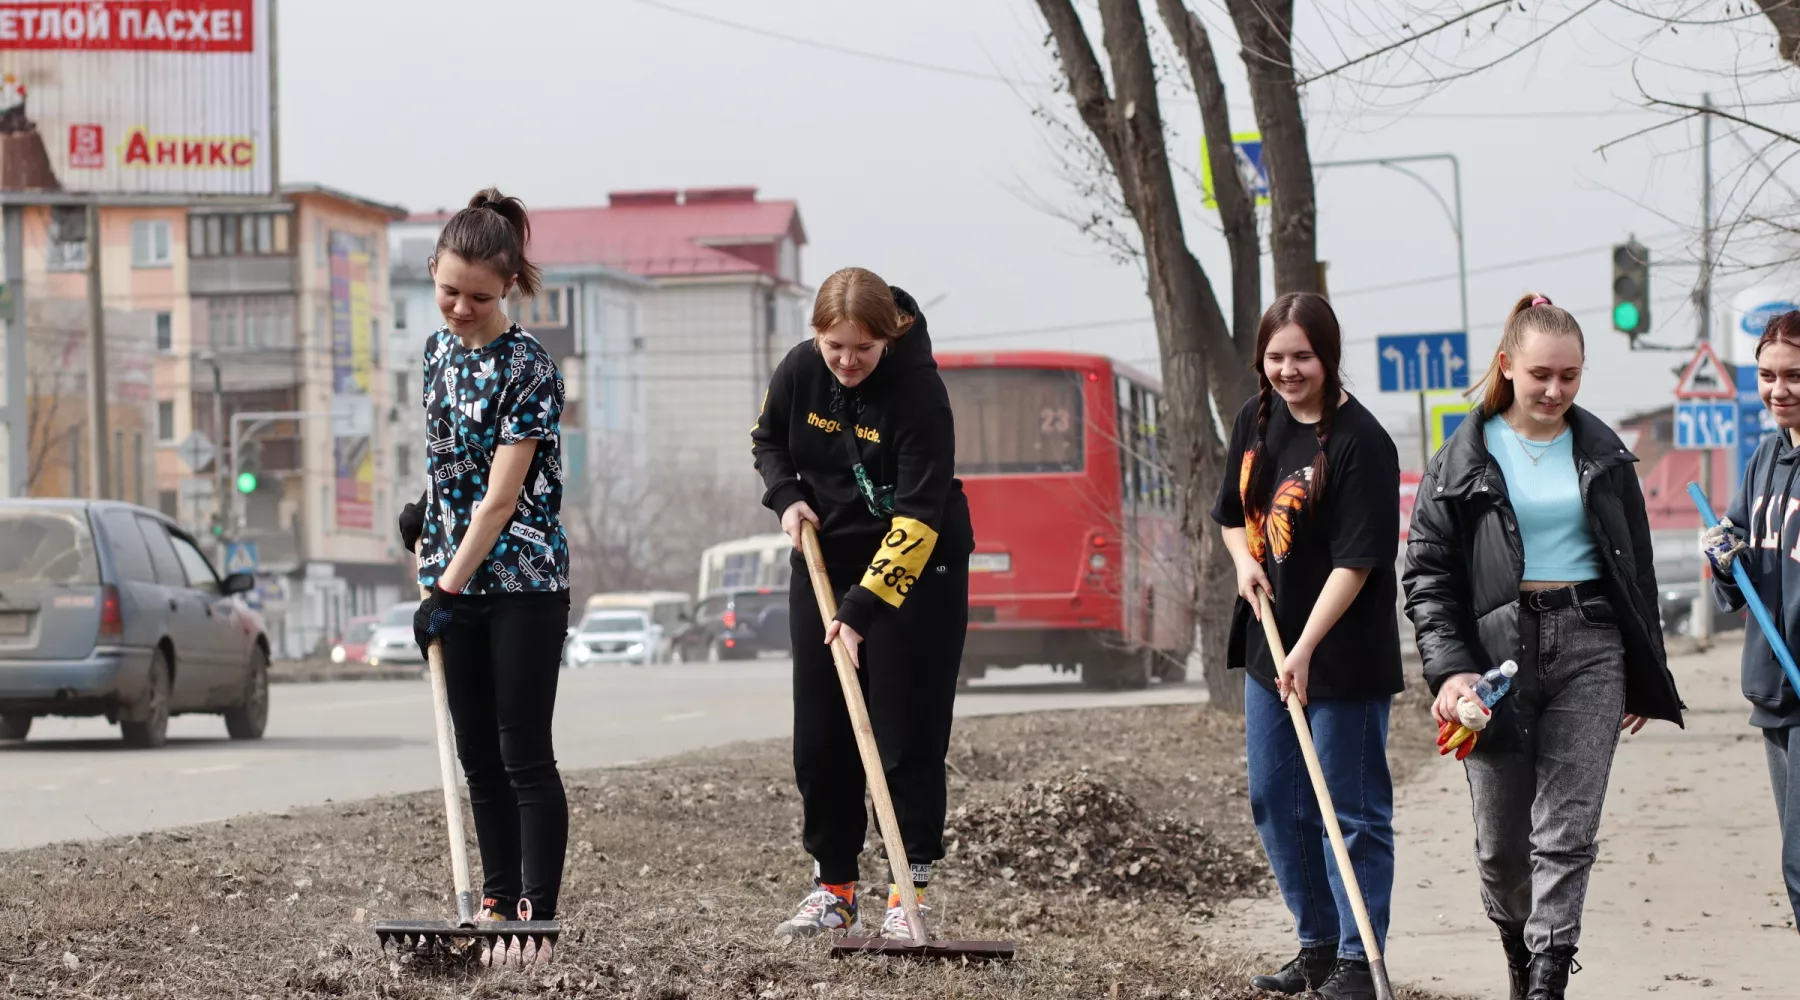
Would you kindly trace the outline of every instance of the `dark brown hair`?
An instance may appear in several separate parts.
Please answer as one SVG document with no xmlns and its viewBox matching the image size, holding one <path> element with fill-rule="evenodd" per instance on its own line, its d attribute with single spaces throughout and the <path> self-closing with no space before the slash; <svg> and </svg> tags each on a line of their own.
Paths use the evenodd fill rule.
<svg viewBox="0 0 1800 1000">
<path fill-rule="evenodd" d="M 1291 324 L 1302 329 L 1323 367 L 1325 380 L 1321 416 L 1314 428 L 1319 448 L 1313 463 L 1309 505 L 1314 509 L 1323 494 L 1327 466 L 1326 450 L 1342 391 L 1341 361 L 1342 347 L 1341 328 L 1333 310 L 1324 296 L 1307 292 L 1292 292 L 1281 296 L 1264 312 L 1258 327 L 1254 368 L 1259 385 L 1256 434 L 1243 502 L 1246 508 L 1266 517 L 1273 500 L 1273 467 L 1266 452 L 1266 431 L 1276 393 L 1265 371 L 1264 358 L 1273 335 Z"/>
<path fill-rule="evenodd" d="M 525 256 L 530 234 L 530 223 L 523 203 L 519 198 L 506 196 L 495 188 L 486 188 L 471 197 L 467 206 L 451 217 L 440 232 L 432 259 L 447 251 L 469 262 L 487 267 L 504 280 L 516 280 L 519 293 L 526 298 L 535 296 L 540 286 L 540 269 Z"/>
<path fill-rule="evenodd" d="M 1486 374 L 1465 394 L 1471 396 L 1481 392 L 1483 413 L 1491 416 L 1501 414 L 1510 408 L 1515 398 L 1514 382 L 1502 374 L 1500 364 L 1502 354 L 1516 361 L 1527 333 L 1534 330 L 1552 334 L 1574 337 L 1585 355 L 1585 341 L 1579 324 L 1569 312 L 1555 305 L 1543 294 L 1528 291 L 1516 301 L 1505 322 L 1501 338 Z"/>
<path fill-rule="evenodd" d="M 1778 342 L 1800 348 L 1800 311 L 1791 310 L 1779 314 L 1769 320 L 1757 343 L 1754 356 L 1759 359 L 1764 348 Z"/>
<path fill-rule="evenodd" d="M 810 325 L 817 335 L 846 320 L 876 339 L 886 342 L 897 340 L 907 332 L 915 319 L 901 310 L 889 285 L 872 271 L 858 267 L 847 267 L 834 272 L 821 285 L 816 297 Z"/>
</svg>

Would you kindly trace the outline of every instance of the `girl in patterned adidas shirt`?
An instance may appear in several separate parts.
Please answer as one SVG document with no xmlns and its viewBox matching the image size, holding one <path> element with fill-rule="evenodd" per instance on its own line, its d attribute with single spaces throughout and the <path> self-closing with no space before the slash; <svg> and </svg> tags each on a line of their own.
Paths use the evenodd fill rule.
<svg viewBox="0 0 1800 1000">
<path fill-rule="evenodd" d="M 532 297 L 539 287 L 539 270 L 524 256 L 530 227 L 522 202 L 487 188 L 444 225 L 431 260 L 437 303 L 447 323 L 427 340 L 424 362 L 424 402 L 427 430 L 427 494 L 401 514 L 400 530 L 409 550 L 417 546 L 419 584 L 430 589 L 414 621 L 421 649 L 441 638 L 449 704 L 460 758 L 468 782 L 484 875 L 483 919 L 555 919 L 567 838 L 568 810 L 551 743 L 552 716 L 569 607 L 567 543 L 559 518 L 562 489 L 559 431 L 565 388 L 554 361 L 536 339 L 507 318 L 500 305 L 513 290 Z"/>
</svg>

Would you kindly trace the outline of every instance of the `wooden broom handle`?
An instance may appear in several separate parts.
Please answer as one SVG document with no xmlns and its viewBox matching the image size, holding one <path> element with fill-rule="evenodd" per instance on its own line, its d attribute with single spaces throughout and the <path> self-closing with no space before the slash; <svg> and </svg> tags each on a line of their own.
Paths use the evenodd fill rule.
<svg viewBox="0 0 1800 1000">
<path fill-rule="evenodd" d="M 868 788 L 875 806 L 878 827 L 889 861 L 892 876 L 916 944 L 924 945 L 927 939 L 918 901 L 880 755 L 857 675 L 846 641 L 841 635 L 831 643 L 832 656 L 848 710 Z M 828 625 L 837 615 L 837 605 L 813 522 L 801 518 L 802 550 L 822 623 Z"/>
<path fill-rule="evenodd" d="M 1372 964 L 1382 962 L 1382 955 L 1347 848 L 1321 767 L 1304 709 L 1299 698 L 1290 696 L 1285 701 L 1294 727 L 1345 889 L 1351 903 L 1358 930 L 1368 959 Z M 1266 640 L 1278 673 L 1287 656 L 1267 593 L 1258 588 L 1257 593 L 1260 617 Z"/>
</svg>

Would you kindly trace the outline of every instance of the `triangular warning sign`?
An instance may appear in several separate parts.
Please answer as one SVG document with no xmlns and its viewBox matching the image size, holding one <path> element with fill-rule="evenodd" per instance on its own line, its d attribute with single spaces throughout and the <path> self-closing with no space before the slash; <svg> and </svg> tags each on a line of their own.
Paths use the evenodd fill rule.
<svg viewBox="0 0 1800 1000">
<path fill-rule="evenodd" d="M 1689 363 L 1683 370 L 1674 394 L 1676 398 L 1685 400 L 1706 399 L 1732 399 L 1736 397 L 1735 381 L 1728 375 L 1725 366 L 1708 342 L 1702 342 Z"/>
</svg>

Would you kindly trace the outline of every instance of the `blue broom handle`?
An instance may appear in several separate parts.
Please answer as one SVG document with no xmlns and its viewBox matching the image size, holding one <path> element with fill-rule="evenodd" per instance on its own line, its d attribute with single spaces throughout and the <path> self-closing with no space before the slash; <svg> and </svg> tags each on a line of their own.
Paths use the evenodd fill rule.
<svg viewBox="0 0 1800 1000">
<path fill-rule="evenodd" d="M 1800 670 L 1774 622 L 1766 606 L 1751 583 L 1740 556 L 1732 561 L 1731 567 L 1733 579 L 1781 665 L 1790 684 L 1796 692 L 1800 692 Z M 1719 520 L 1700 486 L 1689 482 L 1688 491 L 1706 526 L 1710 528 L 1718 524 Z M 1707 595 L 1702 594 L 1702 601 L 1707 600 Z"/>
</svg>

